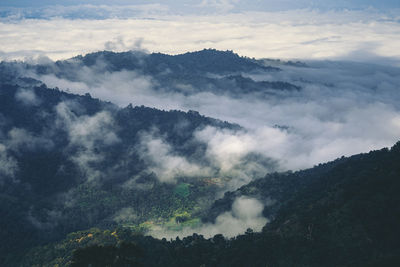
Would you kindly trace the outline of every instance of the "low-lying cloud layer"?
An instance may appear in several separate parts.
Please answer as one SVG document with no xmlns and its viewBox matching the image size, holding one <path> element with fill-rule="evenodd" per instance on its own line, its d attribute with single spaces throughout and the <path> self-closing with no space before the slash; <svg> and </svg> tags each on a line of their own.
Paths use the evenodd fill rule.
<svg viewBox="0 0 400 267">
<path fill-rule="evenodd" d="M 374 10 L 360 11 L 321 11 L 303 10 L 276 12 L 256 12 L 228 14 L 238 1 L 202 1 L 198 7 L 216 9 L 225 14 L 172 16 L 161 6 L 145 6 L 136 10 L 140 15 L 133 19 L 129 14 L 124 20 L 118 15 L 100 20 L 91 20 L 86 17 L 69 19 L 65 14 L 77 12 L 72 7 L 57 11 L 49 9 L 47 19 L 26 19 L 22 16 L 3 17 L 0 22 L 0 59 L 26 59 L 31 63 L 40 63 L 56 68 L 50 59 L 60 59 L 103 49 L 117 51 L 136 50 L 138 54 L 153 51 L 173 54 L 210 47 L 225 50 L 229 49 L 245 56 L 260 58 L 307 58 L 306 66 L 295 66 L 272 60 L 266 60 L 265 65 L 277 65 L 283 71 L 243 72 L 238 74 L 262 82 L 282 81 L 299 86 L 300 90 L 279 90 L 265 97 L 253 94 L 235 95 L 204 90 L 184 81 L 174 85 L 182 91 L 168 90 L 157 77 L 134 70 L 109 71 L 105 62 L 99 60 L 92 67 L 76 65 L 74 75 L 39 74 L 22 69 L 24 76 L 30 76 L 44 82 L 47 86 L 78 94 L 90 93 L 94 97 L 113 102 L 123 108 L 130 103 L 163 109 L 196 110 L 205 115 L 241 125 L 242 129 L 229 130 L 211 126 L 197 129 L 189 141 L 205 144 L 201 157 L 181 154 L 175 146 L 155 131 L 143 132 L 133 149 L 147 169 L 124 182 L 126 186 L 140 186 L 136 182 L 139 176 L 153 174 L 163 183 L 174 183 L 179 178 L 214 177 L 225 183 L 220 191 L 233 190 L 272 171 L 298 170 L 337 158 L 392 145 L 400 138 L 400 52 L 400 25 L 399 16 Z M 106 159 L 100 149 L 120 143 L 112 115 L 105 110 L 92 115 L 81 115 L 73 102 L 62 102 L 56 106 L 56 122 L 53 129 L 64 129 L 68 139 L 67 151 L 72 155 L 70 159 L 79 169 L 87 181 L 96 182 L 107 175 L 96 168 Z M 258 232 L 268 220 L 262 216 L 263 204 L 257 200 L 243 197 L 235 200 L 231 211 L 219 215 L 214 224 L 207 224 L 177 232 L 166 229 L 153 229 L 152 234 L 159 237 L 185 236 L 195 232 L 209 237 L 221 233 L 229 238 L 243 232 L 249 227 Z M 0 135 L 0 185 L 4 179 L 14 179 L 19 167 L 14 157 L 22 149 L 49 148 L 54 144 L 45 136 L 35 136 L 23 129 L 14 128 Z M 29 107 L 40 105 L 42 101 L 30 89 L 19 89 L 15 97 L 22 104 Z M 138 218 L 132 206 L 115 212 L 114 220 L 119 223 L 131 222 Z M 326 61 L 322 59 L 345 59 L 365 62 Z M 126 158 L 126 162 L 109 168 L 121 169 L 130 161 Z M 142 182 L 141 189 L 148 190 L 152 186 Z M 109 11 L 124 12 L 117 8 L 107 7 Z M 39 221 L 31 216 L 33 224 Z M 86 6 L 88 12 L 94 7 Z M 222 74 L 209 74 L 214 77 Z"/>
<path fill-rule="evenodd" d="M 201 114 L 236 123 L 245 127 L 243 131 L 216 130 L 211 127 L 201 130 L 195 135 L 196 139 L 208 144 L 207 155 L 213 162 L 217 162 L 221 171 L 231 170 L 250 152 L 278 161 L 277 170 L 308 168 L 318 163 L 332 160 L 343 155 L 350 155 L 392 145 L 398 140 L 400 129 L 399 96 L 400 78 L 400 68 L 362 63 L 319 61 L 309 61 L 306 67 L 287 66 L 275 61 L 266 61 L 266 64 L 279 65 L 281 72 L 241 73 L 257 81 L 286 81 L 301 87 L 300 91 L 277 91 L 277 94 L 262 98 L 249 94 L 239 98 L 226 94 L 196 91 L 195 85 L 190 85 L 192 93 L 171 92 L 167 90 L 161 91 L 155 88 L 160 86 L 154 77 L 142 75 L 135 71 L 98 72 L 94 70 L 105 63 L 100 62 L 92 68 L 82 67 L 82 73 L 88 74 L 71 81 L 65 78 L 58 78 L 54 75 L 33 76 L 43 81 L 50 87 L 57 87 L 75 93 L 83 94 L 88 92 L 93 96 L 125 106 L 130 103 L 155 107 L 161 109 L 198 110 Z M 158 140 L 147 144 L 162 145 L 166 155 L 172 155 L 168 149 L 168 145 Z M 179 166 L 187 166 L 188 162 L 169 157 Z M 162 164 L 156 163 L 158 172 L 162 170 Z M 152 149 L 147 148 L 147 152 L 151 153 Z"/>
<path fill-rule="evenodd" d="M 400 29 L 398 16 L 385 12 L 385 13 L 372 9 L 361 11 L 320 11 L 303 9 L 293 11 L 233 13 L 214 15 L 186 15 L 182 16 L 168 15 L 137 16 L 133 13 L 131 17 L 122 19 L 118 16 L 101 20 L 91 20 L 86 18 L 68 19 L 57 16 L 49 16 L 50 19 L 34 19 L 14 18 L 10 21 L 4 18 L 0 25 L 0 59 L 8 59 L 45 56 L 55 59 L 68 58 L 79 54 L 106 49 L 117 51 L 137 49 L 174 54 L 211 47 L 222 50 L 233 50 L 242 55 L 259 58 L 267 57 L 271 58 L 348 59 L 364 61 L 378 57 L 390 58 L 398 65 L 400 57 L 398 50 Z"/>
</svg>

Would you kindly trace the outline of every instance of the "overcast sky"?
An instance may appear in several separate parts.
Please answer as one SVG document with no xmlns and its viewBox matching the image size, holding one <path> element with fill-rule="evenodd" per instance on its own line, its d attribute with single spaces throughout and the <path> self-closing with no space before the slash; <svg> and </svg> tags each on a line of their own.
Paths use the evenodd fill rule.
<svg viewBox="0 0 400 267">
<path fill-rule="evenodd" d="M 64 0 L 60 1 L 46 0 L 38 0 L 34 1 L 30 0 L 1 0 L 0 6 L 8 6 L 23 7 L 53 5 L 77 5 L 81 4 L 106 5 L 125 5 L 152 4 L 156 3 L 168 6 L 172 9 L 184 10 L 186 8 L 193 8 L 197 6 L 214 6 L 219 5 L 232 6 L 236 11 L 261 10 L 267 11 L 276 10 L 283 10 L 301 8 L 319 8 L 323 9 L 336 8 L 347 8 L 351 9 L 356 8 L 364 8 L 368 7 L 381 8 L 398 8 L 400 4 L 399 0 L 339 0 L 335 1 L 327 0 L 257 0 L 250 1 L 238 0 L 187 0 L 189 1 L 175 0 L 160 1 L 150 0 L 134 0 L 136 1 L 122 0 L 107 1 L 105 0 Z"/>
</svg>

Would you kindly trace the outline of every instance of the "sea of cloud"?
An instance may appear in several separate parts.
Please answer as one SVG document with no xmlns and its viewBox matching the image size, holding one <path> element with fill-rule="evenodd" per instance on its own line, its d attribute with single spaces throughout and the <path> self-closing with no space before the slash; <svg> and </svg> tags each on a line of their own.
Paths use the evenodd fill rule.
<svg viewBox="0 0 400 267">
<path fill-rule="evenodd" d="M 65 11 L 75 7 L 51 7 L 47 15 L 38 19 L 24 16 L 14 16 L 3 14 L 0 24 L 0 59 L 10 60 L 46 56 L 55 59 L 65 59 L 76 55 L 105 49 L 117 51 L 136 49 L 174 54 L 211 47 L 222 50 L 233 50 L 242 55 L 259 58 L 267 57 L 271 58 L 342 59 L 365 61 L 380 58 L 390 59 L 394 65 L 399 63 L 400 55 L 398 51 L 400 30 L 399 16 L 394 12 L 382 12 L 376 9 L 325 11 L 305 9 L 274 12 L 258 12 L 252 11 L 236 13 L 228 13 L 175 15 L 163 12 L 163 7 L 147 6 L 134 6 L 141 11 L 137 14 L 133 11 L 128 17 L 118 14 L 101 19 L 93 19 L 89 16 L 77 18 L 65 15 Z M 113 14 L 111 10 L 120 10 L 119 6 L 104 6 L 103 14 Z M 86 9 L 99 13 L 99 6 L 85 6 Z M 149 15 L 148 10 L 154 10 Z"/>
<path fill-rule="evenodd" d="M 400 25 L 398 16 L 380 13 L 375 10 L 363 11 L 331 11 L 297 10 L 280 12 L 253 12 L 233 14 L 179 16 L 152 14 L 152 18 L 107 18 L 99 20 L 69 18 L 54 16 L 44 19 L 28 19 L 21 17 L 3 18 L 0 24 L 0 60 L 24 59 L 32 63 L 51 63 L 50 59 L 62 59 L 104 49 L 116 51 L 135 50 L 175 54 L 209 47 L 225 50 L 233 50 L 241 55 L 259 58 L 306 58 L 306 67 L 297 67 L 274 61 L 265 62 L 282 68 L 281 72 L 241 73 L 257 81 L 285 81 L 300 86 L 302 90 L 283 93 L 263 99 L 249 94 L 240 98 L 208 92 L 187 94 L 156 90 L 156 78 L 135 71 L 99 72 L 102 63 L 90 68 L 82 67 L 79 78 L 72 80 L 51 75 L 26 74 L 44 82 L 50 87 L 56 87 L 69 92 L 81 94 L 89 93 L 94 97 L 113 102 L 122 107 L 130 103 L 163 109 L 196 110 L 208 116 L 240 124 L 243 130 L 223 130 L 211 127 L 198 130 L 193 138 L 207 144 L 206 157 L 216 165 L 207 169 L 177 154 L 171 144 L 151 133 L 143 134 L 139 148 L 142 156 L 161 182 L 170 182 L 178 175 L 191 176 L 212 172 L 215 168 L 234 177 L 228 188 L 234 189 L 270 171 L 296 170 L 345 156 L 393 145 L 400 138 L 400 51 Z M 95 152 L 94 143 L 101 141 L 109 145 L 120 141 L 113 131 L 113 120 L 106 111 L 90 116 L 77 116 L 70 112 L 70 103 L 62 103 L 57 107 L 58 125 L 68 130 L 70 142 L 84 147 L 75 157 L 82 170 L 90 174 L 89 181 L 103 175 L 90 168 L 92 162 L 103 158 Z M 255 199 L 241 198 L 235 201 L 230 211 L 220 215 L 214 224 L 203 225 L 196 229 L 185 229 L 181 234 L 196 232 L 211 236 L 220 232 L 232 237 L 250 227 L 259 230 L 267 221 L 262 215 L 262 204 Z M 15 129 L 8 133 L 3 133 L 5 142 L 0 145 L 0 173 L 13 177 L 17 164 L 8 151 L 24 144 L 22 140 L 35 139 L 21 129 Z M 16 96 L 25 105 L 39 105 L 41 100 L 29 91 L 21 89 Z M 260 155 L 274 161 L 274 168 L 253 162 L 245 160 L 247 155 Z M 159 229 L 155 236 L 175 236 L 176 232 L 168 233 L 166 229 Z M 123 219 L 131 210 L 123 210 L 118 218 Z"/>
<path fill-rule="evenodd" d="M 41 80 L 51 87 L 56 87 L 74 93 L 83 94 L 88 92 L 95 97 L 113 102 L 123 107 L 130 103 L 155 107 L 161 109 L 198 110 L 201 114 L 239 124 L 246 129 L 240 131 L 220 130 L 210 127 L 200 130 L 196 134 L 196 139 L 208 144 L 206 152 L 212 162 L 219 162 L 219 168 L 223 170 L 231 169 L 249 153 L 257 153 L 278 161 L 278 170 L 298 169 L 305 168 L 343 156 L 347 156 L 394 144 L 399 139 L 400 125 L 399 100 L 400 71 L 398 67 L 340 61 L 308 61 L 306 67 L 299 67 L 280 65 L 282 71 L 254 74 L 242 73 L 257 81 L 285 81 L 301 86 L 302 90 L 281 93 L 265 98 L 249 95 L 245 95 L 239 98 L 227 94 L 221 95 L 210 92 L 201 92 L 194 89 L 195 93 L 187 94 L 171 91 L 160 91 L 155 89 L 157 82 L 154 77 L 143 75 L 133 71 L 103 72 L 96 72 L 97 67 L 88 68 L 84 67 L 81 72 L 82 77 L 73 81 L 53 75 L 32 76 Z M 168 145 L 156 139 L 151 142 L 147 140 L 146 144 L 157 147 L 156 151 L 164 151 L 166 155 L 170 154 Z M 187 167 L 187 162 L 174 158 L 174 165 Z M 149 147 L 145 150 L 151 154 L 155 150 Z"/>
</svg>

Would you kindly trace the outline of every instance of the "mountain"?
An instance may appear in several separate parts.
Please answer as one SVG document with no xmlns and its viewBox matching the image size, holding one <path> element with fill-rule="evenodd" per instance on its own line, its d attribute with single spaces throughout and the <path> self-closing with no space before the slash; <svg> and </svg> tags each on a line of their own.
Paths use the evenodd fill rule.
<svg viewBox="0 0 400 267">
<path fill-rule="evenodd" d="M 279 69 L 273 67 L 265 66 L 258 60 L 242 57 L 230 51 L 220 51 L 213 49 L 205 49 L 200 51 L 187 53 L 174 56 L 158 53 L 146 54 L 139 52 L 127 52 L 117 53 L 106 51 L 89 54 L 72 58 L 80 61 L 86 66 L 90 67 L 99 63 L 99 61 L 104 61 L 110 71 L 131 70 L 141 69 L 145 73 L 158 74 L 163 72 L 168 69 L 173 72 L 189 74 L 196 73 L 222 73 L 243 72 L 260 70 L 275 71 L 279 71 Z M 64 62 L 57 62 L 61 64 Z"/>
<path fill-rule="evenodd" d="M 168 241 L 133 234 L 125 229 L 117 229 L 113 232 L 93 229 L 72 234 L 60 243 L 40 248 L 33 252 L 37 258 L 29 263 L 44 266 L 54 264 L 71 264 L 71 266 L 86 266 L 97 263 L 102 267 L 107 262 L 112 266 L 126 266 L 130 263 L 145 266 L 342 266 L 397 266 L 400 262 L 400 247 L 398 222 L 400 218 L 399 200 L 400 180 L 400 142 L 390 149 L 384 149 L 337 160 L 302 171 L 291 173 L 271 174 L 224 196 L 227 200 L 231 194 L 249 195 L 260 194 L 274 198 L 285 192 L 286 197 L 278 200 L 279 204 L 273 220 L 264 227 L 262 233 L 255 233 L 250 229 L 244 234 L 231 239 L 225 239 L 221 234 L 209 239 L 197 234 L 180 239 Z M 214 209 L 222 204 L 218 200 L 214 205 Z"/>
<path fill-rule="evenodd" d="M 1 237 L 4 241 L 0 248 L 1 262 L 7 263 L 7 259 L 23 253 L 26 248 L 63 237 L 66 233 L 91 227 L 112 227 L 125 223 L 136 227 L 149 219 L 166 220 L 177 217 L 181 213 L 190 214 L 194 212 L 199 198 L 209 198 L 203 204 L 211 203 L 221 188 L 206 182 L 210 175 L 216 175 L 217 169 L 201 174 L 192 174 L 184 168 L 197 169 L 208 161 L 205 152 L 206 144 L 194 138 L 195 133 L 207 127 L 213 127 L 235 131 L 242 128 L 237 125 L 202 116 L 198 112 L 164 111 L 152 108 L 127 106 L 123 108 L 93 98 L 88 94 L 80 96 L 49 88 L 37 81 L 26 79 L 12 79 L 15 83 L 7 82 L 0 84 L 0 189 Z M 131 210 L 126 207 L 137 207 L 128 219 L 118 219 L 121 212 Z M 171 167 L 157 160 L 155 154 L 165 160 Z M 177 173 L 170 173 L 172 167 Z"/>
<path fill-rule="evenodd" d="M 96 77 L 118 73 L 128 72 L 131 77 L 137 75 L 151 78 L 155 91 L 161 93 L 181 93 L 185 95 L 192 95 L 207 92 L 219 95 L 228 95 L 238 98 L 249 95 L 267 98 L 277 94 L 300 90 L 299 86 L 281 80 L 265 81 L 259 81 L 253 80 L 252 75 L 282 71 L 277 67 L 272 67 L 266 64 L 267 61 L 257 60 L 239 56 L 231 51 L 220 51 L 212 49 L 203 49 L 205 50 L 177 55 L 169 55 L 157 53 L 148 54 L 138 51 L 122 52 L 118 53 L 107 51 L 98 52 L 76 57 L 66 60 L 54 62 L 46 62 L 37 64 L 17 63 L 3 63 L 3 69 L 10 69 L 14 73 L 21 73 L 24 77 L 28 74 L 40 80 L 42 76 L 52 76 L 72 82 L 79 82 L 91 85 L 96 82 Z"/>
<path fill-rule="evenodd" d="M 386 141 L 395 135 L 396 93 L 389 87 L 377 94 L 374 85 L 354 87 L 347 76 L 338 84 L 320 79 L 319 74 L 330 76 L 330 72 L 300 63 L 249 59 L 230 51 L 205 50 L 173 56 L 156 53 L 130 52 L 117 53 L 104 51 L 55 62 L 41 59 L 36 62 L 0 62 L 0 234 L 0 266 L 127 266 L 134 265 L 157 266 L 316 266 L 380 266 L 398 263 L 397 223 L 398 216 L 399 143 L 392 148 L 340 159 L 300 171 L 281 171 L 299 167 L 292 162 L 302 162 L 312 166 L 316 152 L 330 153 L 332 142 L 328 144 L 309 141 L 337 138 L 336 134 L 344 134 L 344 140 L 354 140 L 354 129 L 367 123 L 362 104 L 367 103 L 369 114 L 386 114 L 384 122 L 392 123 L 389 131 L 374 131 L 372 139 L 358 146 L 366 147 L 383 134 Z M 204 116 L 192 109 L 198 108 L 208 114 L 220 114 L 224 118 L 241 117 L 243 126 Z M 162 107 L 178 107 L 189 111 L 167 110 L 145 107 L 141 103 Z M 115 100 L 114 104 L 91 96 Z"/>
<path fill-rule="evenodd" d="M 159 84 L 156 90 L 181 90 L 175 84 L 185 81 L 194 83 L 199 93 L 206 83 L 205 90 L 231 94 L 253 93 L 264 90 L 300 90 L 285 82 L 259 82 L 241 76 L 240 72 L 279 71 L 279 69 L 265 66 L 259 61 L 239 56 L 230 51 L 205 50 L 176 56 L 157 54 L 99 52 L 63 61 L 32 64 L 21 62 L 0 62 L 0 193 L 1 199 L 0 210 L 2 231 L 0 235 L 5 242 L 0 246 L 0 262 L 8 266 L 18 265 L 18 259 L 33 247 L 62 239 L 69 233 L 94 227 L 105 229 L 124 227 L 137 232 L 146 232 L 159 226 L 174 230 L 201 225 L 201 215 L 221 194 L 248 181 L 263 176 L 267 169 L 275 169 L 274 161 L 260 154 L 252 153 L 241 156 L 238 162 L 226 169 L 221 161 L 210 154 L 210 145 L 203 135 L 209 130 L 233 133 L 246 131 L 241 126 L 203 116 L 192 110 L 185 112 L 174 110 L 166 111 L 140 106 L 129 105 L 124 108 L 92 97 L 89 93 L 79 95 L 49 87 L 40 79 L 47 75 L 79 81 L 97 73 L 132 71 L 154 75 Z M 215 78 L 208 77 L 210 70 L 223 76 Z"/>
</svg>

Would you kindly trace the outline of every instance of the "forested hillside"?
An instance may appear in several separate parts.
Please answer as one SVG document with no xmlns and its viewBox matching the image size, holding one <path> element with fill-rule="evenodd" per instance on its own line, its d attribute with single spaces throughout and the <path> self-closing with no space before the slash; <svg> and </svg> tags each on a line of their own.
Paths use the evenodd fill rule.
<svg viewBox="0 0 400 267">
<path fill-rule="evenodd" d="M 18 80 L 18 84 L 2 83 L 0 90 L 0 138 L 1 164 L 0 171 L 1 205 L 1 238 L 6 241 L 1 246 L 1 262 L 9 258 L 24 252 L 26 248 L 59 238 L 70 232 L 95 226 L 108 228 L 124 224 L 134 227 L 139 231 L 145 230 L 146 226 L 138 226 L 149 220 L 167 221 L 183 214 L 190 220 L 191 213 L 199 211 L 198 199 L 207 196 L 208 201 L 202 201 L 205 207 L 222 188 L 206 182 L 210 174 L 203 174 L 187 180 L 195 174 L 187 174 L 182 168 L 192 166 L 181 155 L 199 164 L 207 161 L 201 148 L 207 145 L 192 140 L 195 132 L 207 126 L 237 130 L 239 126 L 204 117 L 193 111 L 187 113 L 179 111 L 163 111 L 150 108 L 129 106 L 121 109 L 114 105 L 86 96 L 73 95 L 49 88 L 44 85 L 36 86 L 37 81 L 28 81 L 30 84 L 20 85 L 27 82 Z M 153 161 L 151 152 L 178 162 L 174 173 L 161 163 Z M 191 223 L 196 223 L 198 219 L 194 219 Z M 148 147 L 153 143 L 155 147 Z"/>
<path fill-rule="evenodd" d="M 107 51 L 98 52 L 76 57 L 66 60 L 54 62 L 48 62 L 37 64 L 15 63 L 2 63 L 4 69 L 11 69 L 16 74 L 27 74 L 39 78 L 55 76 L 55 77 L 73 82 L 96 83 L 96 76 L 107 75 L 126 72 L 151 78 L 155 90 L 161 93 L 181 93 L 187 95 L 193 95 L 198 93 L 205 92 L 221 95 L 227 95 L 238 98 L 244 95 L 256 94 L 260 97 L 266 97 L 286 91 L 300 90 L 300 87 L 285 81 L 254 81 L 248 74 L 281 72 L 279 68 L 266 65 L 263 61 L 241 57 L 231 51 L 220 51 L 212 49 L 205 49 L 197 52 L 192 52 L 174 56 L 157 53 L 147 54 L 139 51 L 135 52 L 124 52 L 118 53 Z"/>
<path fill-rule="evenodd" d="M 199 0 L 113 0 L 0 0 L 0 267 L 279 267 L 400 267 L 400 0 L 285 1 Z"/>
<path fill-rule="evenodd" d="M 232 194 L 248 195 L 257 194 L 274 197 L 278 196 L 278 192 L 290 192 L 285 199 L 279 199 L 280 204 L 274 219 L 264 227 L 261 233 L 255 233 L 250 229 L 244 234 L 231 239 L 225 239 L 221 234 L 208 239 L 196 234 L 180 239 L 168 241 L 164 239 L 160 240 L 131 233 L 125 229 L 117 229 L 113 231 L 104 231 L 93 229 L 69 235 L 67 239 L 55 245 L 50 245 L 33 251 L 27 265 L 48 266 L 55 264 L 71 264 L 71 266 L 130 266 L 312 266 L 398 266 L 400 251 L 398 222 L 400 218 L 399 200 L 400 180 L 400 143 L 393 147 L 341 159 L 306 170 L 293 173 L 273 174 L 243 187 L 233 193 L 226 193 L 225 200 Z M 220 205 L 222 201 L 216 201 L 214 208 Z M 274 184 L 274 190 L 269 189 Z"/>
<path fill-rule="evenodd" d="M 336 65 L 327 63 L 321 68 L 300 63 L 250 59 L 229 51 L 205 50 L 172 56 L 158 53 L 149 54 L 139 51 L 117 53 L 104 51 L 55 62 L 44 59 L 27 62 L 0 62 L 0 227 L 0 266 L 163 266 L 343 266 L 396 266 L 399 251 L 397 223 L 399 219 L 399 146 L 342 158 L 398 141 L 398 107 L 396 83 L 398 69 L 381 67 L 379 75 L 386 75 L 387 83 L 383 84 L 365 77 L 370 71 L 369 67 L 359 75 L 352 65 L 335 77 Z M 201 115 L 196 109 L 227 121 Z"/>
</svg>

